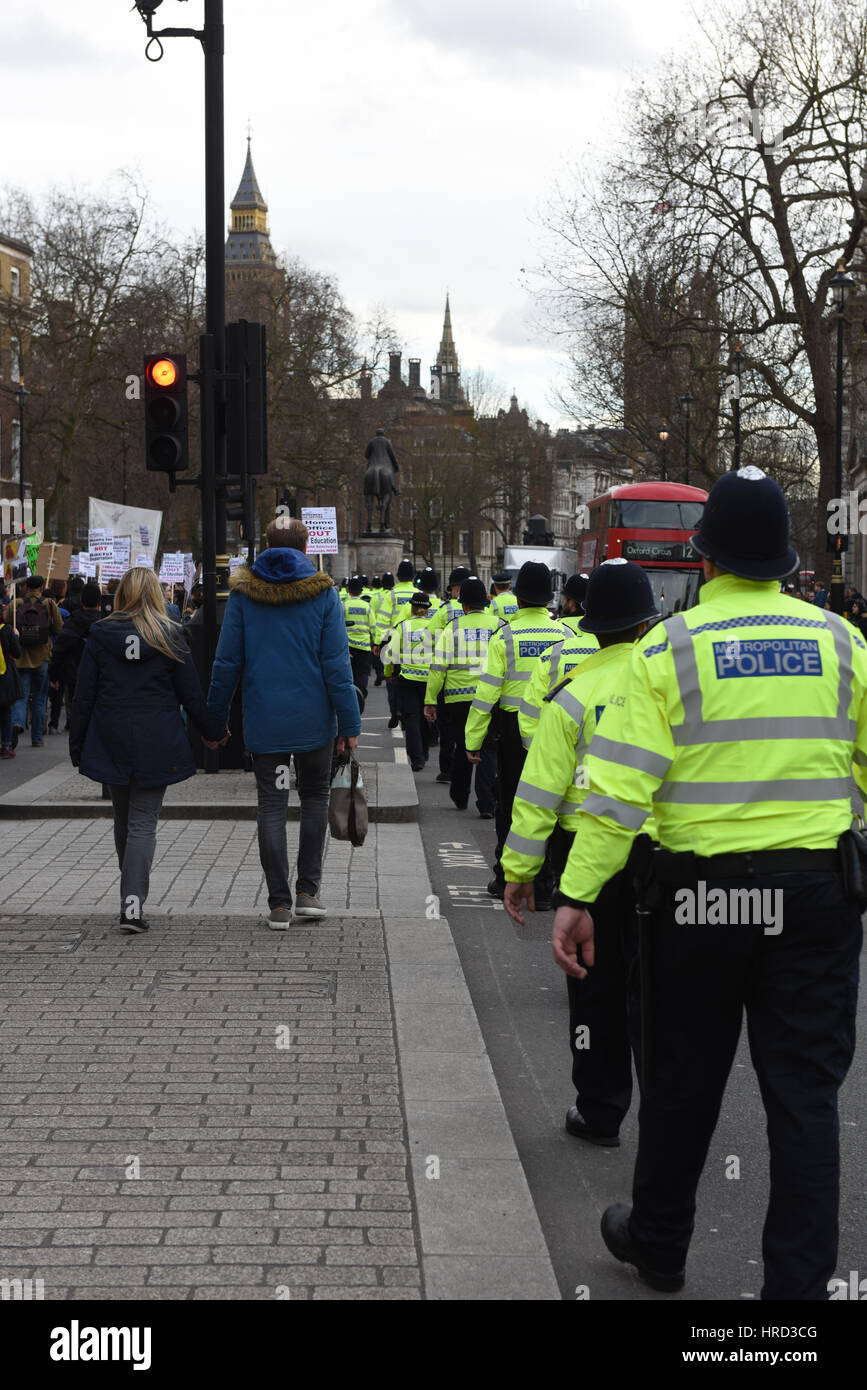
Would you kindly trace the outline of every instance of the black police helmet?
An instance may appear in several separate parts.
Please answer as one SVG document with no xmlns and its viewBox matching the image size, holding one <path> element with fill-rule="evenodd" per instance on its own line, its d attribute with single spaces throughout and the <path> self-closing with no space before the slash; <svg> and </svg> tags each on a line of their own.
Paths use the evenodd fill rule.
<svg viewBox="0 0 867 1390">
<path fill-rule="evenodd" d="M 553 592 L 551 571 L 548 566 L 540 562 L 526 561 L 521 567 L 513 585 L 513 591 L 516 597 L 529 606 L 546 606 L 551 600 Z"/>
<path fill-rule="evenodd" d="M 569 598 L 579 605 L 583 602 L 586 592 L 588 580 L 588 576 L 586 573 L 576 574 L 570 576 L 564 586 L 563 593 L 563 597 Z"/>
<path fill-rule="evenodd" d="M 619 558 L 603 561 L 590 575 L 583 604 L 585 615 L 578 624 L 580 630 L 592 633 L 614 633 L 627 630 L 658 615 L 649 579 L 645 571 L 636 563 Z"/>
<path fill-rule="evenodd" d="M 735 472 L 729 472 L 715 482 L 707 498 L 698 532 L 691 539 L 692 548 L 701 556 L 737 576 L 757 581 L 784 579 L 799 567 L 799 556 L 789 542 L 789 515 L 784 495 L 777 483 L 754 466 L 749 465 Z"/>
<path fill-rule="evenodd" d="M 350 578 L 347 588 L 350 595 L 356 596 L 361 594 L 364 586 L 362 576 L 355 575 Z"/>
<path fill-rule="evenodd" d="M 461 583 L 459 598 L 461 604 L 471 608 L 483 608 L 487 606 L 488 600 L 483 581 L 477 577 L 472 576 Z"/>
<path fill-rule="evenodd" d="M 408 559 L 403 559 L 399 564 L 397 574 L 397 578 L 399 582 L 413 581 L 415 573 L 415 567 L 412 561 Z"/>
<path fill-rule="evenodd" d="M 422 590 L 428 594 L 433 593 L 437 590 L 439 581 L 438 576 L 433 568 L 427 567 L 422 572 L 419 578 L 419 585 Z"/>
<path fill-rule="evenodd" d="M 384 590 L 389 590 L 393 589 L 395 581 L 394 576 L 392 572 L 386 571 L 381 578 L 381 585 Z"/>
<path fill-rule="evenodd" d="M 507 571 L 502 571 L 492 575 L 492 583 L 499 585 L 510 585 L 512 582 L 512 575 Z"/>
<path fill-rule="evenodd" d="M 409 601 L 412 609 L 418 608 L 421 609 L 426 609 L 430 607 L 430 598 L 428 594 L 420 590 L 412 594 Z"/>
<path fill-rule="evenodd" d="M 462 584 L 464 580 L 470 577 L 470 570 L 464 566 L 458 566 L 453 568 L 449 576 L 448 583 L 449 588 Z"/>
</svg>

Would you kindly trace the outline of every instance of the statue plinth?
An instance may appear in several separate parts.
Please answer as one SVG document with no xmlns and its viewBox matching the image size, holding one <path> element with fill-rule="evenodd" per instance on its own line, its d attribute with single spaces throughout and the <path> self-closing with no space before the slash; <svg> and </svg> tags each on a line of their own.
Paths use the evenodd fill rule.
<svg viewBox="0 0 867 1390">
<path fill-rule="evenodd" d="M 351 560 L 350 568 L 351 572 L 364 573 L 369 577 L 389 571 L 395 575 L 398 566 L 405 553 L 404 544 L 400 537 L 394 538 L 387 532 L 381 534 L 375 531 L 363 533 L 359 539 L 347 542 L 347 553 Z"/>
</svg>

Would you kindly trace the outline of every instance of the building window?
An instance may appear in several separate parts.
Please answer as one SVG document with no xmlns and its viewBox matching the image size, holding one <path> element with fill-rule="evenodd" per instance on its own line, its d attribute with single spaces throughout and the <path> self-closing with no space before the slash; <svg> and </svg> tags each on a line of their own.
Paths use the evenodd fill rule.
<svg viewBox="0 0 867 1390">
<path fill-rule="evenodd" d="M 16 267 L 12 267 L 10 271 L 10 284 L 11 296 L 14 298 L 20 298 L 20 284 L 21 282 L 20 269 Z"/>
<path fill-rule="evenodd" d="M 469 533 L 465 531 L 461 531 L 459 534 L 459 553 L 465 555 L 469 555 Z"/>
<path fill-rule="evenodd" d="M 20 442 L 20 424 L 17 420 L 12 422 L 11 441 L 11 449 L 10 472 L 11 479 L 16 482 L 20 480 L 21 455 Z"/>
<path fill-rule="evenodd" d="M 14 382 L 20 381 L 20 341 L 16 338 L 10 338 L 10 380 Z"/>
</svg>

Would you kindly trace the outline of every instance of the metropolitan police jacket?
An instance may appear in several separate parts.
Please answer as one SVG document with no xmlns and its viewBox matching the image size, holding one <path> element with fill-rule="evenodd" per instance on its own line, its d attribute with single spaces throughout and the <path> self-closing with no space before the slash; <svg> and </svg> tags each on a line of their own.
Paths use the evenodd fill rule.
<svg viewBox="0 0 867 1390">
<path fill-rule="evenodd" d="M 726 573 L 703 585 L 698 605 L 653 627 L 633 649 L 625 708 L 606 710 L 604 729 L 595 735 L 586 758 L 590 789 L 578 817 L 578 831 L 559 889 L 575 901 L 593 902 L 604 884 L 625 864 L 633 837 L 653 811 L 661 845 L 672 852 L 691 851 L 700 856 L 778 849 L 831 849 L 851 823 L 850 776 L 867 793 L 867 644 L 851 625 L 833 613 L 813 608 L 778 591 L 778 582 L 753 582 Z"/>
</svg>

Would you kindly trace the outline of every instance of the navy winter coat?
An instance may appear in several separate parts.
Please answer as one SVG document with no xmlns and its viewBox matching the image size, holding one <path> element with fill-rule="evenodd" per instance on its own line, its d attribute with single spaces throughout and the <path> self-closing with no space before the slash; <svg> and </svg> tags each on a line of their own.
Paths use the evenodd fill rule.
<svg viewBox="0 0 867 1390">
<path fill-rule="evenodd" d="M 318 571 L 302 551 L 277 546 L 263 551 L 251 569 L 244 564 L 232 577 L 208 694 L 208 708 L 224 728 L 234 691 L 241 679 L 245 746 L 253 753 L 300 752 L 321 748 L 339 733 L 351 738 L 360 734 L 360 714 L 352 677 L 343 607 L 330 577 Z"/>
<path fill-rule="evenodd" d="M 70 757 L 87 778 L 110 785 L 125 785 L 133 781 L 144 787 L 158 787 L 181 781 L 195 774 L 195 766 L 179 706 L 183 707 L 206 739 L 220 739 L 227 725 L 208 713 L 191 654 L 178 628 L 178 645 L 184 661 L 174 661 L 140 639 L 137 657 L 126 654 L 137 649 L 126 640 L 136 635 L 132 623 L 102 619 L 91 626 L 80 663 L 70 718 Z"/>
</svg>

